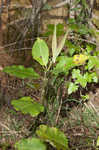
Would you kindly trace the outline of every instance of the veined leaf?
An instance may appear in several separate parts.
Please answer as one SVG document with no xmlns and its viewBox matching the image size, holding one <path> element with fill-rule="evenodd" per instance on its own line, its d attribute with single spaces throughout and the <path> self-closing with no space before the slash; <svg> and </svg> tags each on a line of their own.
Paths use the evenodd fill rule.
<svg viewBox="0 0 99 150">
<path fill-rule="evenodd" d="M 42 139 L 45 141 L 49 142 L 50 144 L 57 148 L 57 150 L 68 150 L 69 149 L 68 146 L 68 140 L 66 136 L 65 136 L 63 132 L 62 132 L 58 129 L 54 127 L 51 128 L 45 125 L 40 125 L 38 130 L 36 130 L 36 134 Z"/>
<path fill-rule="evenodd" d="M 35 41 L 35 42 L 32 49 L 32 54 L 33 58 L 43 66 L 47 66 L 49 55 L 49 50 L 47 45 L 45 41 L 39 38 Z"/>
<path fill-rule="evenodd" d="M 11 104 L 12 104 L 17 111 L 20 111 L 25 114 L 29 114 L 34 117 L 38 115 L 39 113 L 44 111 L 44 107 L 40 104 L 34 100 L 30 97 L 23 97 L 17 100 L 12 100 Z"/>
<path fill-rule="evenodd" d="M 19 141 L 15 144 L 15 148 L 18 150 L 46 150 L 46 146 L 45 145 L 40 139 L 34 138 L 30 138 L 28 139 L 23 139 Z"/>
<path fill-rule="evenodd" d="M 3 71 L 4 72 L 9 73 L 7 74 L 12 75 L 19 78 L 23 79 L 28 78 L 32 78 L 36 79 L 39 78 L 39 74 L 36 73 L 33 68 L 24 68 L 24 66 L 20 65 L 19 66 L 13 65 L 14 66 L 9 66 L 4 68 Z"/>
<path fill-rule="evenodd" d="M 55 68 L 54 68 L 52 72 L 54 73 L 52 74 L 56 74 L 56 75 L 60 73 L 65 73 L 67 75 L 70 69 L 74 67 L 75 65 L 73 62 L 73 58 L 71 57 L 64 56 L 60 56 L 57 58 L 57 62 L 59 63 L 57 63 Z"/>
</svg>

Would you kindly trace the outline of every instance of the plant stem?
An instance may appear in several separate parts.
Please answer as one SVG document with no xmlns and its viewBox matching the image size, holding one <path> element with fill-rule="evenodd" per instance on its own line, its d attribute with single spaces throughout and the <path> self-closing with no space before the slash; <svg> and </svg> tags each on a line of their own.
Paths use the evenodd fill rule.
<svg viewBox="0 0 99 150">
<path fill-rule="evenodd" d="M 47 87 L 48 81 L 47 74 L 50 69 L 52 65 L 52 61 L 50 61 L 50 63 L 44 74 L 43 83 L 42 91 L 41 96 L 41 104 L 45 106 L 46 108 L 47 104 L 47 101 L 45 97 L 45 93 L 46 89 L 45 88 Z"/>
<path fill-rule="evenodd" d="M 47 71 L 46 73 L 45 71 L 44 76 L 43 83 L 41 96 L 41 104 L 45 106 L 45 89 L 47 85 L 48 80 L 46 76 Z"/>
</svg>

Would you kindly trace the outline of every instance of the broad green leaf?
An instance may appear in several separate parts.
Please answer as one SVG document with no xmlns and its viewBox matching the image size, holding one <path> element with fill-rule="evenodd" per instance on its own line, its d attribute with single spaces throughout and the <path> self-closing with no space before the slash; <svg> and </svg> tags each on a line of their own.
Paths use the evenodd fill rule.
<svg viewBox="0 0 99 150">
<path fill-rule="evenodd" d="M 32 49 L 32 54 L 33 58 L 43 66 L 47 66 L 49 55 L 49 50 L 47 45 L 45 41 L 39 38 L 35 41 L 35 42 Z"/>
<path fill-rule="evenodd" d="M 53 74 L 57 74 L 56 75 L 60 73 L 63 73 L 68 74 L 69 70 L 75 66 L 75 63 L 74 65 L 72 57 L 62 56 L 61 56 L 57 58 L 57 62 L 56 66 L 53 70 L 53 72 L 52 70 Z"/>
<path fill-rule="evenodd" d="M 68 94 L 70 94 L 77 91 L 78 89 L 78 85 L 77 85 L 74 83 L 70 82 L 68 89 Z"/>
<path fill-rule="evenodd" d="M 15 148 L 18 150 L 46 150 L 46 146 L 45 145 L 40 139 L 34 138 L 30 138 L 28 139 L 23 139 L 19 141 L 15 144 Z"/>
<path fill-rule="evenodd" d="M 65 136 L 63 132 L 62 132 L 58 129 L 54 127 L 51 128 L 45 125 L 40 125 L 38 130 L 36 130 L 36 134 L 42 139 L 45 141 L 49 142 L 51 145 L 55 146 L 57 150 L 68 150 L 68 140 L 66 136 Z"/>
<path fill-rule="evenodd" d="M 56 24 L 55 26 L 52 40 L 52 48 L 53 60 L 54 64 L 55 63 L 56 57 L 57 48 L 57 44 L 56 31 Z"/>
<path fill-rule="evenodd" d="M 16 77 L 23 79 L 28 78 L 32 78 L 36 79 L 39 78 L 39 75 L 35 72 L 33 68 L 24 68 L 24 66 L 20 65 L 19 66 L 13 65 L 14 66 L 9 66 L 4 68 L 3 71 L 4 72 L 5 72 Z"/>
<path fill-rule="evenodd" d="M 44 111 L 44 107 L 40 104 L 34 100 L 30 97 L 23 97 L 17 100 L 12 100 L 11 104 L 12 104 L 17 111 L 20 111 L 25 114 L 29 114 L 34 117 L 38 115 L 39 113 Z"/>
</svg>

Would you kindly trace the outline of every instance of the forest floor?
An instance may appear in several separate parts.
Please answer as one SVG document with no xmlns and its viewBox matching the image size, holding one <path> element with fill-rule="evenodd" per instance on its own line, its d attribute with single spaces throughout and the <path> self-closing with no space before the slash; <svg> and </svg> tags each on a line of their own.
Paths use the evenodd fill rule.
<svg viewBox="0 0 99 150">
<path fill-rule="evenodd" d="M 59 118 L 57 126 L 63 131 L 68 138 L 69 140 L 69 145 L 71 149 L 76 150 L 76 149 L 81 150 L 96 150 L 96 144 L 97 138 L 99 134 L 99 119 L 94 117 L 94 115 L 89 112 L 81 111 L 83 110 L 78 108 L 80 107 L 74 107 L 64 118 L 62 117 Z M 28 136 L 31 135 L 32 131 L 31 128 L 33 124 L 35 119 L 31 117 L 28 115 L 24 115 L 19 112 L 14 111 L 16 110 L 10 109 L 6 106 L 3 106 L 1 110 L 0 111 L 0 150 L 3 150 L 5 146 L 5 150 L 14 150 L 14 145 L 18 140 Z"/>
</svg>

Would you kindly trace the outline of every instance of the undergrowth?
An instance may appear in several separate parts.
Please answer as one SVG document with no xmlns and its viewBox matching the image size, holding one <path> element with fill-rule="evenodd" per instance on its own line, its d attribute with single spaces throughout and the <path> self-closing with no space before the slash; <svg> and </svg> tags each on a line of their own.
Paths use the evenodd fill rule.
<svg viewBox="0 0 99 150">
<path fill-rule="evenodd" d="M 31 87 L 36 88 L 33 84 L 33 81 L 38 80 L 38 79 L 42 81 L 42 85 L 41 90 L 39 101 L 29 96 L 25 96 L 20 98 L 16 100 L 12 100 L 11 103 L 16 111 L 20 111 L 24 114 L 28 114 L 33 117 L 35 121 L 31 126 L 31 133 L 17 142 L 15 144 L 15 148 L 19 150 L 23 150 L 27 149 L 32 150 L 44 150 L 52 148 L 52 147 L 58 150 L 66 150 L 80 148 L 88 149 L 89 148 L 97 148 L 99 144 L 98 134 L 96 132 L 99 127 L 99 123 L 98 116 L 94 110 L 87 105 L 86 101 L 90 100 L 89 93 L 89 86 L 91 86 L 99 83 L 98 68 L 99 70 L 99 62 L 98 58 L 99 54 L 95 43 L 89 42 L 88 37 L 93 35 L 97 32 L 93 30 L 95 29 L 90 29 L 86 21 L 84 25 L 82 22 L 83 18 L 83 14 L 81 13 L 81 17 L 77 19 L 69 19 L 67 32 L 65 31 L 65 27 L 63 24 L 53 25 L 48 24 L 48 29 L 44 36 L 51 36 L 52 42 L 51 51 L 47 44 L 44 40 L 38 37 L 34 43 L 32 49 L 32 56 L 35 61 L 38 62 L 38 67 L 41 66 L 43 73 L 38 73 L 32 68 L 26 68 L 21 65 L 17 66 L 15 65 L 6 67 L 2 70 L 12 76 L 23 79 L 29 79 L 29 83 L 26 84 Z M 79 145 L 74 141 L 72 141 L 75 137 L 79 139 L 83 136 L 83 142 L 79 140 Z M 87 8 L 87 4 L 83 3 L 84 10 L 88 9 Z M 58 36 L 64 35 L 61 39 L 57 41 Z M 94 144 L 92 146 L 92 138 L 95 137 Z M 87 138 L 83 134 L 90 134 Z M 69 132 L 73 132 L 74 133 L 69 135 Z M 91 132 L 92 137 L 89 137 Z M 84 146 L 83 147 L 83 143 L 86 143 Z M 73 142 L 73 147 L 71 143 Z M 74 136 L 73 138 L 70 136 Z"/>
</svg>

